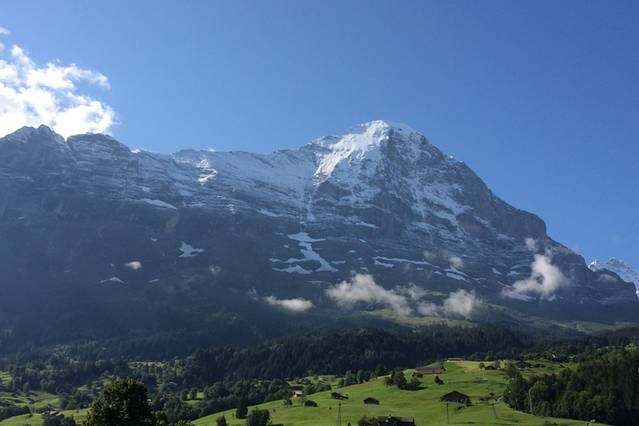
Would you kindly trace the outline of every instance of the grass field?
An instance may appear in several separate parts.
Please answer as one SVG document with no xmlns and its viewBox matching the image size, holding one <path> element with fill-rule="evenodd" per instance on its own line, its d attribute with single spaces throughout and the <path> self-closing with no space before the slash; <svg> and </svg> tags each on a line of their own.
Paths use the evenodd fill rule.
<svg viewBox="0 0 639 426">
<path fill-rule="evenodd" d="M 410 391 L 385 386 L 381 377 L 365 383 L 337 389 L 340 393 L 349 394 L 349 399 L 341 402 L 342 425 L 346 426 L 349 422 L 354 426 L 363 415 L 372 416 L 392 415 L 406 417 L 414 417 L 417 425 L 520 425 L 524 426 L 565 425 L 585 425 L 585 421 L 537 417 L 512 410 L 505 403 L 490 397 L 500 398 L 506 385 L 506 377 L 502 371 L 486 371 L 479 368 L 479 363 L 471 361 L 450 361 L 445 364 L 447 371 L 440 376 L 445 383 L 437 386 L 433 376 L 423 376 L 421 389 Z M 304 407 L 300 400 L 293 398 L 293 406 L 285 407 L 282 401 L 274 401 L 249 408 L 269 409 L 274 425 L 295 426 L 330 426 L 337 425 L 339 402 L 330 396 L 332 390 L 311 395 L 306 398 L 317 403 L 319 407 Z M 36 410 L 46 406 L 56 406 L 57 396 L 41 392 L 31 392 L 27 394 L 14 394 L 2 393 L 2 398 L 21 405 L 29 405 Z M 447 422 L 446 405 L 440 401 L 440 396 L 454 390 L 469 395 L 474 403 L 470 408 L 449 404 Z M 0 426 L 42 426 L 43 420 L 39 414 L 15 416 L 0 422 Z M 224 415 L 230 425 L 243 426 L 246 420 L 234 419 L 234 409 L 199 419 L 193 422 L 197 426 L 215 426 L 217 417 Z M 545 367 L 524 370 L 525 375 L 552 373 L 572 366 L 543 362 Z M 73 416 L 75 420 L 81 422 L 86 417 L 86 410 L 63 411 L 66 417 Z M 362 400 L 371 396 L 381 401 L 379 406 L 365 405 Z M 321 376 L 323 381 L 331 384 L 336 391 L 337 376 Z M 495 401 L 494 409 L 481 400 Z M 409 379 L 412 371 L 406 370 L 406 375 Z"/>
<path fill-rule="evenodd" d="M 40 414 L 29 415 L 27 414 L 13 417 L 0 422 L 0 426 L 41 426 L 44 420 Z M 72 417 L 80 424 L 85 419 L 86 415 L 86 409 L 77 410 L 61 411 L 67 417 Z"/>
<path fill-rule="evenodd" d="M 425 376 L 422 380 L 422 388 L 414 391 L 400 390 L 395 387 L 385 387 L 382 377 L 366 383 L 342 388 L 338 392 L 349 395 L 349 399 L 341 403 L 342 426 L 346 426 L 349 422 L 354 426 L 363 415 L 372 416 L 391 415 L 409 417 L 414 417 L 417 425 L 444 425 L 449 424 L 472 425 L 585 425 L 585 421 L 536 417 L 531 415 L 515 411 L 502 402 L 497 401 L 494 412 L 492 406 L 481 403 L 480 399 L 492 393 L 498 396 L 502 394 L 507 380 L 502 371 L 486 371 L 479 369 L 477 362 L 465 361 L 446 362 L 447 372 L 439 376 L 445 381 L 443 385 L 435 385 L 433 376 Z M 308 399 L 318 403 L 318 407 L 304 407 L 296 400 L 291 407 L 284 407 L 281 401 L 274 401 L 256 406 L 270 411 L 273 424 L 289 426 L 329 426 L 337 425 L 338 411 L 338 401 L 330 397 L 331 391 L 308 395 Z M 454 390 L 470 395 L 474 406 L 461 408 L 452 404 L 448 405 L 448 416 L 449 420 L 447 424 L 446 405 L 440 401 L 440 396 Z M 217 417 L 224 415 L 230 425 L 245 425 L 245 420 L 234 419 L 234 409 L 199 419 L 193 422 L 197 426 L 215 426 Z M 376 406 L 364 405 L 363 399 L 370 396 L 380 400 L 380 405 Z M 412 371 L 406 371 L 408 378 Z"/>
<path fill-rule="evenodd" d="M 13 417 L 0 421 L 0 426 L 39 426 L 43 424 L 43 419 L 39 412 L 47 407 L 58 407 L 60 403 L 58 396 L 48 393 L 40 391 L 18 392 L 13 392 L 0 391 L 0 401 L 22 406 L 27 406 L 36 413 L 32 415 L 26 414 Z M 72 416 L 77 420 L 83 420 L 86 414 L 86 409 L 84 410 L 77 410 L 62 411 L 68 417 Z M 5 372 L 0 372 L 0 383 L 7 383 L 11 378 L 9 374 Z"/>
</svg>

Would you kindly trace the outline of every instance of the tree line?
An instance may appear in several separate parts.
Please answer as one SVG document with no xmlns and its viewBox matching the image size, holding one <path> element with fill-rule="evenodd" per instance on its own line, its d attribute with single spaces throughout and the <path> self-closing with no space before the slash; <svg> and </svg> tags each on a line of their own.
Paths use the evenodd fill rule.
<svg viewBox="0 0 639 426">
<path fill-rule="evenodd" d="M 509 383 L 504 394 L 504 400 L 512 407 L 518 410 L 531 412 L 535 415 L 590 420 L 623 426 L 639 424 L 639 352 L 634 345 L 624 347 L 610 347 L 590 350 L 573 358 L 577 364 L 576 368 L 566 368 L 558 374 L 549 374 L 525 378 L 513 363 L 506 367 Z"/>
</svg>

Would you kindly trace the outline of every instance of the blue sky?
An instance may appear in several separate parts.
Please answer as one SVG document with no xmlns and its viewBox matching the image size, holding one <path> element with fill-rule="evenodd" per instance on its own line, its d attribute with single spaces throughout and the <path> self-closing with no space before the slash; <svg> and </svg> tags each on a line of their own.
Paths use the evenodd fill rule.
<svg viewBox="0 0 639 426">
<path fill-rule="evenodd" d="M 0 25 L 10 32 L 0 36 L 6 58 L 13 44 L 20 46 L 31 61 L 43 67 L 52 60 L 55 69 L 77 63 L 77 70 L 65 68 L 65 78 L 75 81 L 74 93 L 89 96 L 98 103 L 81 106 L 97 114 L 114 113 L 110 131 L 128 146 L 164 152 L 190 147 L 267 152 L 275 149 L 296 147 L 321 135 L 340 133 L 355 124 L 381 118 L 407 123 L 444 151 L 468 163 L 499 196 L 515 206 L 538 214 L 547 222 L 550 236 L 583 254 L 586 259 L 620 257 L 639 267 L 639 35 L 637 2 L 565 1 L 437 1 L 154 1 L 64 2 L 5 0 L 0 5 Z M 65 93 L 58 96 L 65 102 L 85 102 Z M 101 85 L 100 75 L 109 81 Z"/>
</svg>

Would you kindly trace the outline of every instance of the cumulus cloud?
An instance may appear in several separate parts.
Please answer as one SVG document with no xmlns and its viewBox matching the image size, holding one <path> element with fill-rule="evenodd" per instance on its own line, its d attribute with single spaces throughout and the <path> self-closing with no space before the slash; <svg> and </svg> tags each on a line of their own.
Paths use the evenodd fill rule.
<svg viewBox="0 0 639 426">
<path fill-rule="evenodd" d="M 2 26 L 0 26 L 0 35 L 10 35 L 11 33 L 8 29 Z"/>
<path fill-rule="evenodd" d="M 537 241 L 535 239 L 531 238 L 526 238 L 525 240 L 525 244 L 528 250 L 532 252 L 536 252 L 538 249 Z"/>
<path fill-rule="evenodd" d="M 464 264 L 462 258 L 458 256 L 454 255 L 449 257 L 449 261 L 451 266 L 455 268 L 462 268 Z"/>
<path fill-rule="evenodd" d="M 415 285 L 411 283 L 409 285 L 401 287 L 397 287 L 396 290 L 397 293 L 405 295 L 412 300 L 416 301 L 420 299 L 426 295 L 426 291 L 422 288 Z"/>
<path fill-rule="evenodd" d="M 283 299 L 278 299 L 273 296 L 269 296 L 264 298 L 267 303 L 271 305 L 280 307 L 293 312 L 302 312 L 310 309 L 314 306 L 312 302 L 306 299 L 301 298 Z"/>
<path fill-rule="evenodd" d="M 428 316 L 439 316 L 440 314 L 440 309 L 436 304 L 429 302 L 423 302 L 425 303 L 420 303 L 417 308 L 417 310 L 421 315 Z"/>
<path fill-rule="evenodd" d="M 208 269 L 211 274 L 215 276 L 219 275 L 220 271 L 221 273 L 221 267 L 218 265 L 213 264 L 209 265 Z"/>
<path fill-rule="evenodd" d="M 475 307 L 477 307 L 481 302 L 476 296 L 474 291 L 468 292 L 465 290 L 461 289 L 454 292 L 450 293 L 448 297 L 444 300 L 442 308 L 445 314 L 458 315 L 468 317 Z"/>
<path fill-rule="evenodd" d="M 139 270 L 142 266 L 141 262 L 137 261 L 132 261 L 130 262 L 125 264 L 124 266 L 135 271 Z"/>
<path fill-rule="evenodd" d="M 503 289 L 502 294 L 507 297 L 517 299 L 528 299 L 532 297 L 538 297 L 541 299 L 549 299 L 554 295 L 557 290 L 563 286 L 568 285 L 569 281 L 557 266 L 552 264 L 551 254 L 548 251 L 544 254 L 536 254 L 531 265 L 531 274 L 528 278 L 517 281 L 509 288 Z"/>
<path fill-rule="evenodd" d="M 366 274 L 357 274 L 349 281 L 344 281 L 326 290 L 326 294 L 339 305 L 350 308 L 359 302 L 372 303 L 388 306 L 396 313 L 401 316 L 409 316 L 416 310 L 418 314 L 428 316 L 459 316 L 468 317 L 474 309 L 482 303 L 473 290 L 469 292 L 462 289 L 452 292 L 442 301 L 441 305 L 421 300 L 428 294 L 425 290 L 413 284 L 386 289 L 375 283 L 373 276 Z"/>
<path fill-rule="evenodd" d="M 478 299 L 474 291 L 468 291 L 461 289 L 450 293 L 448 297 L 444 299 L 441 306 L 428 302 L 420 303 L 417 309 L 420 314 L 427 316 L 458 316 L 469 317 L 473 310 L 483 303 Z"/>
<path fill-rule="evenodd" d="M 326 294 L 339 305 L 347 307 L 351 307 L 360 302 L 381 304 L 389 307 L 399 315 L 402 316 L 410 315 L 412 312 L 406 297 L 402 295 L 396 290 L 388 290 L 376 284 L 372 275 L 366 274 L 357 274 L 349 281 L 344 281 L 326 290 Z"/>
<path fill-rule="evenodd" d="M 109 86 L 107 77 L 99 72 L 81 68 L 74 64 L 67 65 L 51 62 L 41 66 L 34 62 L 20 46 L 14 44 L 7 54 L 0 48 L 0 136 L 10 133 L 23 126 L 38 126 L 44 123 L 65 137 L 80 133 L 108 133 L 115 120 L 115 111 L 106 104 L 80 92 L 78 84 L 91 84 L 108 90 Z M 0 27 L 0 33 L 7 30 Z"/>
</svg>

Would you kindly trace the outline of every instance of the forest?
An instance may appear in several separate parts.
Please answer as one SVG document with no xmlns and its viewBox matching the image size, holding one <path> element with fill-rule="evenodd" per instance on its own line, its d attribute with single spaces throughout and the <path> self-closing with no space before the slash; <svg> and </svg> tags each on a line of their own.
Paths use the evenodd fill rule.
<svg viewBox="0 0 639 426">
<path fill-rule="evenodd" d="M 330 389 L 330 385 L 321 386 L 301 379 L 318 374 L 333 374 L 343 377 L 338 386 L 346 386 L 380 376 L 397 369 L 405 369 L 452 357 L 481 361 L 516 359 L 529 356 L 577 364 L 577 369 L 565 369 L 560 375 L 526 376 L 526 372 L 508 363 L 506 369 L 510 382 L 503 398 L 516 410 L 529 411 L 531 394 L 534 414 L 573 418 L 592 417 L 615 424 L 625 424 L 620 419 L 637 419 L 639 353 L 633 350 L 635 330 L 567 338 L 533 335 L 496 325 L 483 324 L 471 327 L 435 325 L 415 331 L 402 331 L 378 329 L 359 329 L 292 336 L 273 340 L 251 347 L 217 347 L 199 350 L 186 357 L 176 357 L 163 361 L 149 361 L 106 356 L 103 349 L 93 344 L 59 347 L 0 359 L 0 368 L 10 379 L 0 380 L 0 391 L 15 392 L 43 391 L 59 396 L 60 408 L 69 410 L 89 407 L 103 392 L 105 385 L 117 378 L 130 378 L 147 388 L 152 409 L 163 412 L 169 422 L 186 421 L 229 409 L 287 398 L 291 391 L 290 382 L 297 379 L 307 395 Z M 0 409 L 0 420 L 25 412 L 23 407 L 4 404 Z"/>
</svg>

